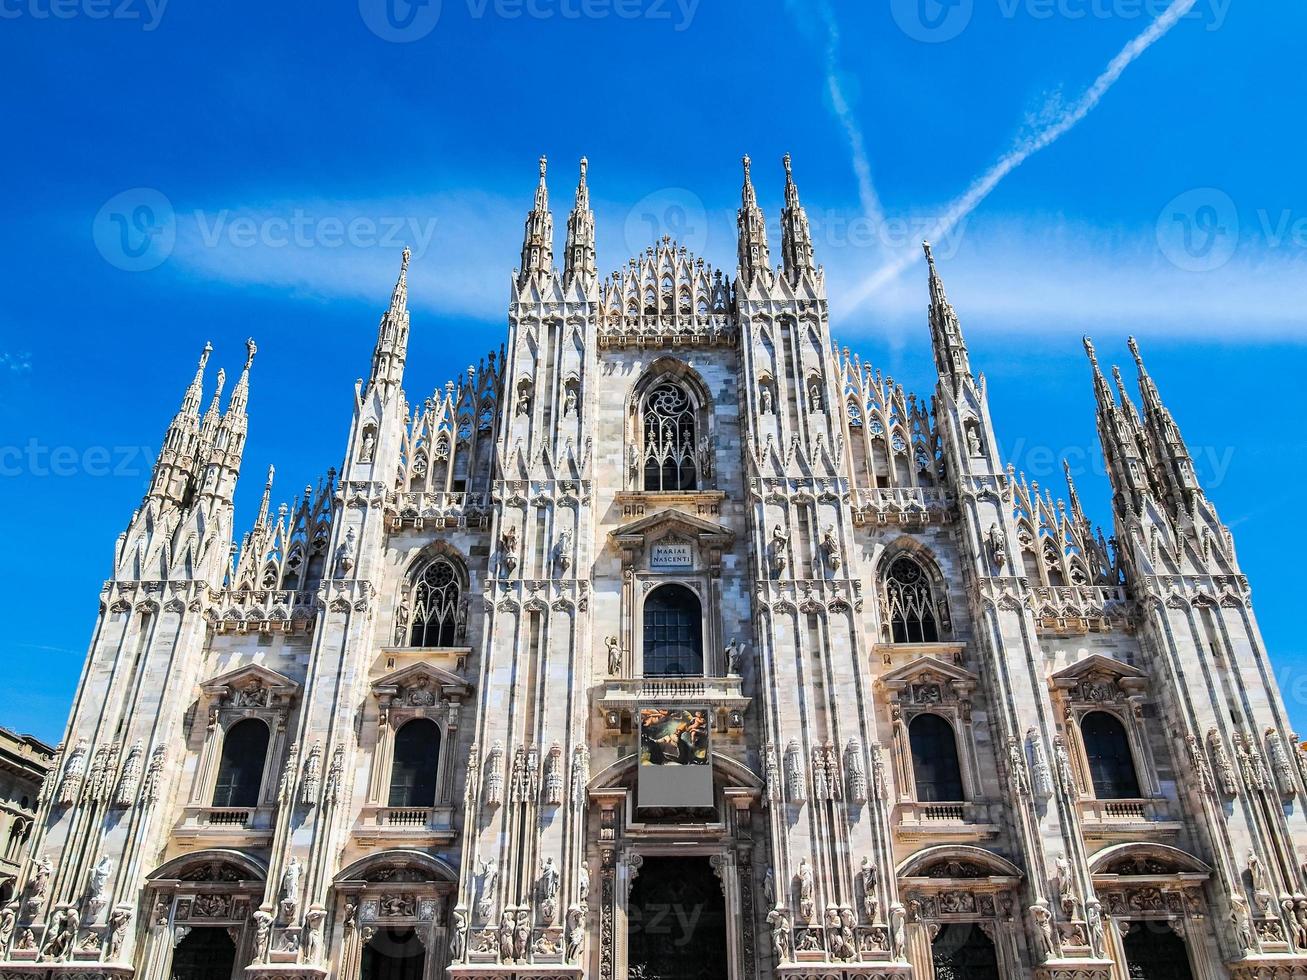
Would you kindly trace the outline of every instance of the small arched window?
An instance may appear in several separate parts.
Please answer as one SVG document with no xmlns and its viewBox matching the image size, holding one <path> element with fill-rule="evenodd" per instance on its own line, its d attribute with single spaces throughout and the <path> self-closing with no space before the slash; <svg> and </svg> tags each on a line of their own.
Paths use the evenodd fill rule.
<svg viewBox="0 0 1307 980">
<path fill-rule="evenodd" d="M 645 603 L 643 613 L 643 671 L 645 676 L 701 676 L 703 672 L 702 618 L 700 600 L 690 589 L 680 585 L 665 585 L 651 592 Z"/>
<path fill-rule="evenodd" d="M 911 747 L 917 800 L 921 802 L 957 802 L 965 799 L 961 769 L 954 730 L 948 721 L 938 715 L 927 713 L 915 717 L 909 725 L 909 738 Z"/>
<path fill-rule="evenodd" d="M 939 636 L 933 592 L 928 575 L 923 567 L 911 557 L 904 555 L 895 559 L 889 567 L 885 582 L 887 615 L 891 629 L 893 643 L 929 643 L 939 641 Z"/>
<path fill-rule="evenodd" d="M 1107 712 L 1097 711 L 1088 714 L 1082 719 L 1081 730 L 1088 765 L 1096 796 L 1100 799 L 1139 799 L 1141 792 L 1127 733 L 1121 721 Z"/>
<path fill-rule="evenodd" d="M 417 718 L 403 725 L 395 735 L 389 798 L 389 807 L 434 807 L 436 798 L 437 776 L 441 737 L 439 727 L 429 719 Z"/>
<path fill-rule="evenodd" d="M 684 491 L 697 489 L 697 472 L 696 455 L 697 439 L 695 405 L 687 391 L 675 381 L 668 380 L 655 385 L 645 397 L 643 411 L 643 453 L 644 489 L 648 491 Z"/>
<path fill-rule="evenodd" d="M 447 647 L 455 645 L 460 597 L 459 578 L 453 565 L 448 559 L 441 557 L 434 560 L 424 568 L 414 587 L 410 636 L 410 645 L 416 647 Z"/>
<path fill-rule="evenodd" d="M 267 724 L 258 719 L 249 718 L 232 725 L 225 733 L 213 801 L 213 807 L 257 807 L 265 767 L 270 733 Z"/>
</svg>

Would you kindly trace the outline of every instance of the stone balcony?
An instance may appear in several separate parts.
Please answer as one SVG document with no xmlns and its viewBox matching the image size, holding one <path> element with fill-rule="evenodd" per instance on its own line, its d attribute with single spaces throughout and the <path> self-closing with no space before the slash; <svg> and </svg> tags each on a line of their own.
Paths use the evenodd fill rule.
<svg viewBox="0 0 1307 980">
<path fill-rule="evenodd" d="M 707 708 L 714 714 L 718 731 L 740 731 L 744 724 L 744 715 L 752 699 L 742 694 L 742 678 L 735 676 L 721 677 L 683 677 L 609 678 L 602 682 L 595 691 L 595 703 L 604 720 L 605 727 L 611 731 L 629 731 L 636 708 L 644 706 L 699 708 Z"/>
<path fill-rule="evenodd" d="M 231 845 L 250 845 L 271 840 L 275 808 L 271 806 L 250 807 L 187 807 L 184 811 L 182 820 L 172 833 L 176 839 L 199 842 L 219 842 Z"/>
<path fill-rule="evenodd" d="M 999 827 L 991 818 L 992 804 L 985 801 L 933 802 L 901 801 L 894 807 L 895 833 L 901 839 L 911 840 L 922 839 L 944 842 L 972 842 L 994 837 L 999 833 Z"/>
<path fill-rule="evenodd" d="M 672 312 L 608 315 L 602 318 L 598 326 L 597 337 L 600 348 L 616 348 L 670 345 L 679 346 L 733 346 L 737 341 L 738 331 L 734 317 L 723 313 L 702 313 L 695 311 L 677 310 Z"/>
<path fill-rule="evenodd" d="M 318 597 L 316 592 L 261 589 L 236 590 L 225 589 L 209 594 L 204 616 L 217 633 L 232 632 L 239 634 L 280 632 L 284 633 L 305 632 L 312 629 L 317 613 Z"/>
<path fill-rule="evenodd" d="M 1100 631 L 1124 625 L 1126 621 L 1127 597 L 1124 588 L 1119 586 L 1036 586 L 1031 589 L 1031 599 L 1038 627 L 1041 631 L 1061 634 Z"/>
<path fill-rule="evenodd" d="M 359 844 L 363 846 L 384 845 L 388 842 L 403 842 L 407 844 L 451 844 L 455 839 L 454 807 L 447 805 L 428 807 L 405 807 L 367 806 L 363 807 L 353 833 Z"/>
<path fill-rule="evenodd" d="M 386 521 L 393 531 L 407 526 L 419 530 L 425 527 L 442 528 L 449 527 L 483 529 L 488 527 L 491 514 L 490 500 L 487 494 L 458 492 L 393 491 L 386 496 L 385 505 Z"/>
<path fill-rule="evenodd" d="M 1081 799 L 1077 804 L 1083 831 L 1086 837 L 1098 840 L 1152 840 L 1177 836 L 1183 828 L 1182 822 L 1176 820 L 1169 800 L 1162 798 L 1140 799 Z"/>
<path fill-rule="evenodd" d="M 956 503 L 952 495 L 942 488 L 918 487 L 894 488 L 853 488 L 851 506 L 855 525 L 920 525 L 950 522 L 956 514 Z"/>
</svg>

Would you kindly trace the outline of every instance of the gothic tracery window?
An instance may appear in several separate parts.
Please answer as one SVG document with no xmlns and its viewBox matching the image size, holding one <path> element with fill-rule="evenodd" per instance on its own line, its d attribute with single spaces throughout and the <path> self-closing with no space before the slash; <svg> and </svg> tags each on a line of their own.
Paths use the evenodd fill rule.
<svg viewBox="0 0 1307 980">
<path fill-rule="evenodd" d="M 889 567 L 885 582 L 886 613 L 891 629 L 892 642 L 897 643 L 938 642 L 939 634 L 932 586 L 925 569 L 912 558 L 904 555 L 895 559 Z"/>
<path fill-rule="evenodd" d="M 411 616 L 410 645 L 416 647 L 446 647 L 455 645 L 460 597 L 459 578 L 453 565 L 448 559 L 441 557 L 429 563 L 417 579 L 414 589 Z"/>
<path fill-rule="evenodd" d="M 697 438 L 694 402 L 683 386 L 668 379 L 654 386 L 644 399 L 643 424 L 643 453 L 644 489 L 648 491 L 683 491 L 696 489 L 698 476 L 696 457 Z"/>
</svg>

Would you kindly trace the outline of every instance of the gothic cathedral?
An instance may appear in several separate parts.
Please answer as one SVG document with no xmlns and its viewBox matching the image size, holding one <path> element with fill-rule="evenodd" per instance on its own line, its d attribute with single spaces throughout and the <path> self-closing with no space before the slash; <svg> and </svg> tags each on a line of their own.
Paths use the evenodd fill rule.
<svg viewBox="0 0 1307 980">
<path fill-rule="evenodd" d="M 954 980 L 1289 980 L 1307 978 L 1307 777 L 1227 528 L 1200 486 L 1186 445 L 1135 345 L 1139 407 L 1114 367 L 1106 378 L 1087 340 L 1099 431 L 1114 493 L 1112 539 L 1091 527 L 1072 484 L 1058 502 L 1000 461 L 986 395 L 928 246 L 929 324 L 938 384 L 919 399 L 831 342 L 825 284 L 787 156 L 778 266 L 745 160 L 736 267 L 728 275 L 665 238 L 600 280 L 584 160 L 558 269 L 543 161 L 509 302 L 506 346 L 429 396 L 411 403 L 402 387 L 410 332 L 406 253 L 355 408 L 342 463 L 289 507 L 271 506 L 271 471 L 255 524 L 231 547 L 254 343 L 223 409 L 224 372 L 205 406 L 207 347 L 165 437 L 146 497 L 118 540 L 65 740 L 44 786 L 29 858 L 0 920 L 0 980 L 492 980 L 713 980 L 943 978 Z"/>
</svg>

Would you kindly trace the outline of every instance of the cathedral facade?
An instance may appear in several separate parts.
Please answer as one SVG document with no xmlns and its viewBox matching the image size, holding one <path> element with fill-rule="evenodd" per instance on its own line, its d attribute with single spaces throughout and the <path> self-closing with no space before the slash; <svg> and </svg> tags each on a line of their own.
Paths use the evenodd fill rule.
<svg viewBox="0 0 1307 980">
<path fill-rule="evenodd" d="M 543 161 L 509 302 L 505 347 L 427 397 L 410 401 L 403 387 L 410 329 L 406 251 L 338 467 L 291 505 L 273 508 L 270 471 L 257 519 L 234 550 L 233 500 L 244 449 L 253 347 L 223 408 L 224 372 L 206 406 L 207 347 L 166 435 L 146 497 L 118 540 L 65 739 L 42 792 L 29 857 L 0 919 L 0 979 L 273 980 L 935 978 L 1283 980 L 1307 977 L 1307 777 L 1227 528 L 1202 490 L 1185 444 L 1134 344 L 1141 407 L 1086 341 L 1097 421 L 1114 493 L 1112 540 L 1093 529 L 1071 484 L 1063 501 L 1020 478 L 1000 460 L 986 393 L 928 247 L 929 326 L 938 381 L 930 398 L 912 396 L 831 341 L 825 285 L 787 157 L 779 261 L 775 266 L 746 157 L 735 268 L 724 273 L 665 238 L 601 280 L 584 160 L 558 264 Z"/>
</svg>

